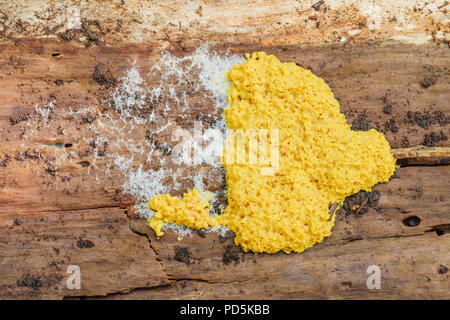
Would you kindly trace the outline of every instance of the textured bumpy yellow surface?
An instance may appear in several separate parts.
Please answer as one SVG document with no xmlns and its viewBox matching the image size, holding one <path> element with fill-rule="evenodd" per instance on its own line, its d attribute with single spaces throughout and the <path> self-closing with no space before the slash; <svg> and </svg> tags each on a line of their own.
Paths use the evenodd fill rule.
<svg viewBox="0 0 450 320">
<path fill-rule="evenodd" d="M 149 204 L 149 208 L 156 211 L 152 219 L 149 219 L 149 225 L 155 232 L 157 236 L 161 236 L 165 233 L 161 231 L 165 223 L 174 223 L 196 229 L 203 229 L 217 224 L 211 216 L 210 218 L 209 209 L 210 205 L 208 201 L 202 201 L 201 196 L 197 190 L 193 189 L 183 195 L 183 200 L 181 200 L 177 197 L 171 196 L 168 194 L 154 196 Z"/>
<path fill-rule="evenodd" d="M 383 134 L 373 130 L 362 132 L 352 131 L 330 89 L 322 79 L 293 63 L 282 63 L 273 55 L 268 55 L 263 52 L 257 52 L 247 56 L 247 63 L 235 66 L 228 72 L 228 79 L 232 85 L 228 96 L 230 107 L 225 110 L 226 122 L 230 129 L 266 129 L 270 132 L 276 128 L 279 133 L 279 169 L 272 175 L 262 175 L 259 164 L 224 164 L 228 191 L 228 205 L 223 214 L 212 221 L 200 219 L 207 225 L 219 224 L 227 226 L 236 234 L 235 242 L 246 251 L 275 253 L 281 250 L 285 252 L 300 252 L 329 236 L 334 223 L 334 215 L 330 220 L 329 205 L 342 202 L 346 197 L 361 190 L 369 191 L 376 183 L 388 181 L 395 169 L 395 160 L 390 151 L 390 147 Z M 171 218 L 167 221 L 179 223 L 190 220 L 191 211 L 186 210 L 187 203 L 179 210 L 167 201 L 159 206 L 154 206 L 163 217 L 170 211 Z M 185 197 L 180 203 L 192 201 Z M 190 223 L 193 228 L 200 225 Z"/>
</svg>

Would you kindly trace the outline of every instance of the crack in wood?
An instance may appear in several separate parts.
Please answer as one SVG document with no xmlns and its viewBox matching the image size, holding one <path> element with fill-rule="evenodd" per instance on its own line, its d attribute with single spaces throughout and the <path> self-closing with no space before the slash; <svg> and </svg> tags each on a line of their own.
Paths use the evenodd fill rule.
<svg viewBox="0 0 450 320">
<path fill-rule="evenodd" d="M 127 219 L 128 220 L 129 228 L 133 234 L 134 234 L 141 237 L 145 237 L 148 243 L 150 248 L 151 248 L 155 255 L 155 260 L 158 261 L 162 269 L 162 270 L 165 274 L 168 281 L 171 280 L 162 260 L 161 260 L 159 256 L 158 251 L 152 244 L 152 242 L 148 235 L 140 232 L 134 229 L 132 225 L 132 222 L 126 211 L 123 212 Z"/>
</svg>

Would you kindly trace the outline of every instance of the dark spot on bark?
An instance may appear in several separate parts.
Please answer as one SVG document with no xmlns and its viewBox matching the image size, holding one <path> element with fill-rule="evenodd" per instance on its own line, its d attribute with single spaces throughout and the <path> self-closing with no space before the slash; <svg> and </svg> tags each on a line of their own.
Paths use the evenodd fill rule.
<svg viewBox="0 0 450 320">
<path fill-rule="evenodd" d="M 92 115 L 89 113 L 84 117 L 82 119 L 82 123 L 87 124 L 89 124 L 93 122 L 97 119 L 97 117 Z"/>
<path fill-rule="evenodd" d="M 223 237 L 220 233 L 218 236 L 220 244 L 221 243 L 223 243 L 231 239 L 234 239 L 235 237 L 235 236 L 234 232 L 230 231 L 227 231 Z"/>
<path fill-rule="evenodd" d="M 152 132 L 148 131 L 147 130 L 145 137 L 147 139 L 152 142 L 152 147 L 156 149 L 161 150 L 165 156 L 171 155 L 172 151 L 171 147 L 167 145 L 160 142 L 161 141 L 156 140 L 154 135 Z"/>
<path fill-rule="evenodd" d="M 222 213 L 222 209 L 227 207 L 228 203 L 228 200 L 226 190 L 222 190 L 225 189 L 226 187 L 226 182 L 222 184 L 223 189 L 219 191 L 218 192 L 218 196 L 216 200 L 211 203 L 211 213 L 215 215 L 221 215 Z"/>
<path fill-rule="evenodd" d="M 56 86 L 60 86 L 63 85 L 64 81 L 61 79 L 56 79 L 54 82 Z"/>
<path fill-rule="evenodd" d="M 421 219 L 419 217 L 415 216 L 411 216 L 404 219 L 403 220 L 403 224 L 408 227 L 415 227 L 419 225 L 421 221 Z"/>
<path fill-rule="evenodd" d="M 391 177 L 391 179 L 399 179 L 400 177 L 400 175 L 398 169 L 395 169 L 394 173 Z"/>
<path fill-rule="evenodd" d="M 191 264 L 191 254 L 188 248 L 176 247 L 175 250 L 175 260 L 185 263 L 187 265 Z"/>
<path fill-rule="evenodd" d="M 6 154 L 4 158 L 1 162 L 0 160 L 0 166 L 5 167 L 6 167 L 11 160 L 11 156 L 7 155 Z"/>
<path fill-rule="evenodd" d="M 206 230 L 204 229 L 199 229 L 198 228 L 197 233 L 200 237 L 205 238 L 206 236 Z"/>
<path fill-rule="evenodd" d="M 29 274 L 28 274 L 23 278 L 25 279 L 19 280 L 17 282 L 17 286 L 22 287 L 26 287 L 31 288 L 35 290 L 39 290 L 42 286 L 43 284 L 41 280 L 39 278 Z"/>
<path fill-rule="evenodd" d="M 42 281 L 44 286 L 49 287 L 53 286 L 58 283 L 62 280 L 63 280 L 63 276 L 58 273 L 55 273 L 48 276 L 44 277 Z"/>
<path fill-rule="evenodd" d="M 436 146 L 436 144 L 440 142 L 441 141 L 447 141 L 448 139 L 448 138 L 441 130 L 440 133 L 431 132 L 430 134 L 425 134 L 424 137 L 423 141 L 423 145 L 431 147 Z"/>
<path fill-rule="evenodd" d="M 393 109 L 392 105 L 389 104 L 389 105 L 384 106 L 383 109 L 383 113 L 388 114 L 386 115 L 391 115 L 392 113 L 392 109 Z"/>
<path fill-rule="evenodd" d="M 409 189 L 409 190 L 413 192 L 412 199 L 415 200 L 419 199 L 423 197 L 423 188 L 421 187 L 417 187 Z"/>
<path fill-rule="evenodd" d="M 13 225 L 16 226 L 18 226 L 22 224 L 22 221 L 20 219 L 16 219 L 13 221 Z"/>
<path fill-rule="evenodd" d="M 70 182 L 71 181 L 71 177 L 67 176 L 62 176 L 60 177 L 62 182 Z"/>
<path fill-rule="evenodd" d="M 420 82 L 420 86 L 425 89 L 426 89 L 435 84 L 437 80 L 437 78 L 435 77 L 429 77 L 424 79 Z"/>
<path fill-rule="evenodd" d="M 15 125 L 21 122 L 27 121 L 29 119 L 30 115 L 28 114 L 24 115 L 20 115 L 15 117 L 13 116 L 12 116 L 9 118 L 10 122 L 11 125 Z"/>
<path fill-rule="evenodd" d="M 95 20 L 81 19 L 81 28 L 75 29 L 69 29 L 64 32 L 58 34 L 59 37 L 66 41 L 77 40 L 83 42 L 86 47 L 91 47 L 92 43 L 99 44 L 102 36 L 106 34 L 111 31 L 109 28 L 103 28 L 99 20 Z"/>
<path fill-rule="evenodd" d="M 312 5 L 312 7 L 315 11 L 319 11 L 322 4 L 324 4 L 324 1 L 321 0 L 317 2 Z"/>
<path fill-rule="evenodd" d="M 11 55 L 9 59 L 8 64 L 10 65 L 15 69 L 19 69 L 23 70 L 25 63 L 22 58 L 18 57 L 14 55 Z"/>
<path fill-rule="evenodd" d="M 83 150 L 78 152 L 78 156 L 81 160 L 82 159 L 90 155 L 92 151 L 89 149 L 87 150 Z"/>
<path fill-rule="evenodd" d="M 162 151 L 163 155 L 167 156 L 171 155 L 172 151 L 171 147 L 158 141 L 159 140 L 153 140 L 152 144 L 153 148 L 155 148 Z"/>
<path fill-rule="evenodd" d="M 94 247 L 94 243 L 88 240 L 79 239 L 77 242 L 77 247 L 82 248 L 90 248 Z"/>
<path fill-rule="evenodd" d="M 103 64 L 99 64 L 95 66 L 93 77 L 95 81 L 102 85 L 106 85 L 107 86 L 116 84 L 116 80 L 111 71 L 109 67 Z"/>
<path fill-rule="evenodd" d="M 371 127 L 371 121 L 370 119 L 366 117 L 365 113 L 363 113 L 359 115 L 358 118 L 353 121 L 351 129 L 355 131 L 366 131 L 370 129 Z"/>
<path fill-rule="evenodd" d="M 120 188 L 119 188 L 115 190 L 115 195 L 114 193 L 113 199 L 114 201 L 119 202 L 123 201 L 127 199 L 127 196 L 123 194 L 123 190 Z M 127 214 L 127 211 L 126 212 Z"/>
<path fill-rule="evenodd" d="M 438 272 L 438 273 L 442 275 L 442 274 L 446 274 L 448 272 L 448 268 L 446 266 L 442 265 L 440 265 Z"/>
<path fill-rule="evenodd" d="M 24 152 L 19 152 L 15 157 L 16 160 L 20 162 L 24 161 L 25 160 L 37 160 L 42 159 L 42 154 L 39 152 L 35 150 L 28 150 Z"/>
<path fill-rule="evenodd" d="M 151 141 L 153 140 L 154 136 L 154 135 L 151 131 L 147 130 L 145 136 L 145 138 Z"/>
<path fill-rule="evenodd" d="M 196 117 L 197 120 L 208 125 L 211 125 L 215 123 L 216 122 L 216 118 L 210 115 L 208 115 L 198 114 Z"/>
<path fill-rule="evenodd" d="M 57 129 L 57 134 L 60 135 L 64 135 L 64 128 L 63 130 L 62 126 L 59 126 Z"/>
<path fill-rule="evenodd" d="M 438 110 L 430 112 L 427 111 L 422 113 L 420 112 L 414 112 L 408 111 L 407 114 L 406 122 L 410 124 L 416 124 L 420 127 L 424 129 L 429 129 L 433 124 L 438 123 L 442 126 L 447 125 L 449 121 L 449 117 L 446 117 L 442 111 Z"/>
<path fill-rule="evenodd" d="M 51 162 L 47 162 L 46 168 L 45 171 L 52 176 L 56 176 L 56 174 L 58 170 L 58 168 L 54 166 Z"/>
<path fill-rule="evenodd" d="M 390 131 L 394 133 L 398 132 L 399 129 L 398 128 L 395 123 L 395 120 L 393 119 L 389 119 L 391 120 L 386 121 L 384 125 L 386 131 Z"/>
<path fill-rule="evenodd" d="M 450 224 L 443 224 L 441 225 L 434 226 L 428 231 L 430 232 L 434 232 L 439 236 L 441 236 L 450 233 Z"/>
<path fill-rule="evenodd" d="M 401 145 L 403 148 L 407 148 L 410 147 L 410 143 L 408 137 L 404 136 L 401 141 Z"/>
<path fill-rule="evenodd" d="M 60 33 L 59 35 L 63 40 L 68 41 L 75 39 L 77 34 L 77 31 L 73 29 L 68 29 L 70 30 L 66 30 L 64 33 Z"/>
<path fill-rule="evenodd" d="M 360 215 L 367 213 L 369 208 L 372 208 L 378 211 L 382 208 L 377 207 L 380 196 L 380 192 L 376 190 L 371 192 L 361 191 L 357 193 L 346 198 L 343 204 L 342 208 L 347 215 L 355 214 Z"/>
<path fill-rule="evenodd" d="M 442 126 L 443 126 L 447 125 L 450 121 L 450 117 L 446 117 L 442 111 L 438 110 L 437 110 L 432 113 L 433 117 L 433 120 L 440 124 Z"/>
<path fill-rule="evenodd" d="M 407 114 L 407 119 L 406 119 L 408 123 L 412 124 L 416 123 L 418 125 L 422 128 L 427 129 L 431 126 L 432 122 L 431 116 L 427 114 L 423 114 L 419 112 L 414 112 L 408 111 Z"/>
<path fill-rule="evenodd" d="M 229 265 L 233 260 L 235 263 L 235 265 L 239 263 L 240 261 L 240 248 L 235 245 L 228 245 L 223 255 L 223 263 L 227 265 Z"/>
</svg>

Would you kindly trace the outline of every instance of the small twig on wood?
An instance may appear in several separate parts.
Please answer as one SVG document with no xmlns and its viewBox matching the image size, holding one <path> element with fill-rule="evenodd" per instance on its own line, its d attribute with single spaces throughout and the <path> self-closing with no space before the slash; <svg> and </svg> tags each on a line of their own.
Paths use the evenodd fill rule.
<svg viewBox="0 0 450 320">
<path fill-rule="evenodd" d="M 356 211 L 355 214 L 358 214 L 361 209 L 365 204 L 368 200 L 369 199 L 369 195 L 366 199 L 359 207 Z"/>
<path fill-rule="evenodd" d="M 446 147 L 434 147 L 420 146 L 416 146 L 416 147 L 392 149 L 391 152 L 396 159 L 417 158 L 442 157 L 450 157 L 450 148 Z"/>
</svg>

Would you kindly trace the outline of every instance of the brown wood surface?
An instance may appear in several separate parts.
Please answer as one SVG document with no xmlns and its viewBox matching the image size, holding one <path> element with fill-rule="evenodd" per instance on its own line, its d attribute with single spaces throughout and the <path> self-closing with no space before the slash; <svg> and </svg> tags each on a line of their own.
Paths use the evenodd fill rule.
<svg viewBox="0 0 450 320">
<path fill-rule="evenodd" d="M 209 41 L 215 49 L 239 54 L 259 50 L 275 54 L 283 61 L 293 61 L 322 77 L 331 87 L 350 123 L 360 130 L 375 128 L 385 133 L 393 148 L 421 145 L 450 147 L 450 90 L 449 73 L 450 57 L 448 44 L 437 36 L 436 23 L 411 13 L 419 29 L 400 33 L 388 25 L 376 30 L 367 30 L 363 16 L 354 13 L 352 7 L 316 11 L 309 7 L 296 12 L 293 1 L 281 6 L 269 1 L 258 14 L 232 7 L 226 2 L 200 2 L 177 23 L 184 6 L 165 1 L 153 7 L 144 2 L 141 8 L 130 0 L 126 7 L 108 2 L 99 21 L 83 19 L 88 25 L 68 40 L 62 27 L 56 28 L 52 14 L 45 25 L 43 21 L 26 22 L 35 5 L 26 2 L 19 12 L 13 5 L 0 7 L 3 14 L 0 53 L 0 299 L 101 297 L 120 299 L 282 298 L 287 299 L 312 298 L 401 298 L 449 299 L 450 237 L 449 158 L 401 160 L 402 166 L 389 182 L 375 186 L 376 201 L 367 204 L 356 214 L 357 208 L 339 209 L 332 237 L 300 254 L 246 254 L 233 244 L 232 236 L 219 237 L 214 233 L 195 233 L 179 242 L 173 231 L 158 240 L 144 220 L 136 216 L 132 208 L 134 199 L 120 191 L 125 179 L 116 169 L 107 177 L 101 160 L 95 170 L 75 163 L 92 160 L 87 143 L 72 144 L 81 137 L 93 137 L 89 124 L 77 118 L 41 123 L 29 118 L 35 107 L 54 99 L 57 111 L 89 107 L 100 110 L 102 99 L 114 89 L 100 84 L 93 79 L 94 68 L 100 63 L 107 65 L 116 78 L 123 75 L 134 59 L 143 71 L 158 61 L 163 47 L 180 56 L 190 53 L 201 41 Z M 82 290 L 66 289 L 68 265 L 79 265 L 82 272 Z M 381 267 L 381 290 L 370 290 L 366 287 L 367 269 L 371 264 Z M 57 175 L 53 169 L 55 155 L 66 152 L 66 148 L 55 148 L 54 143 L 70 144 L 77 158 L 58 164 Z M 209 111 L 208 105 L 197 105 L 182 122 L 188 122 Z M 363 32 L 343 44 L 339 39 L 341 32 L 360 27 Z M 400 35 L 413 39 L 419 39 L 418 31 L 432 36 L 432 41 L 397 41 Z M 96 16 L 101 5 L 94 2 L 87 16 Z M 259 1 L 247 1 L 243 7 L 263 6 Z M 148 19 L 157 12 L 166 24 Z M 215 179 L 210 179 L 209 186 L 220 185 Z M 121 18 L 121 27 L 113 28 Z M 169 141 L 168 137 L 161 136 L 160 141 Z M 306 27 L 298 26 L 306 19 Z"/>
</svg>

